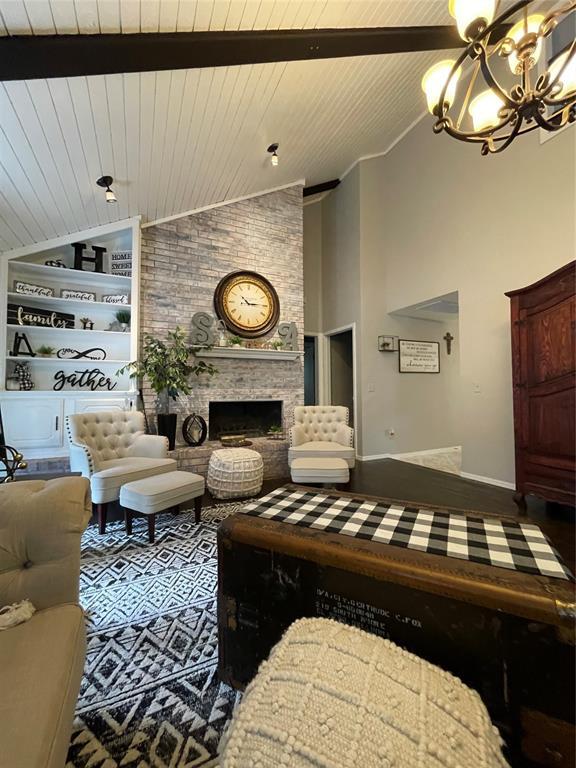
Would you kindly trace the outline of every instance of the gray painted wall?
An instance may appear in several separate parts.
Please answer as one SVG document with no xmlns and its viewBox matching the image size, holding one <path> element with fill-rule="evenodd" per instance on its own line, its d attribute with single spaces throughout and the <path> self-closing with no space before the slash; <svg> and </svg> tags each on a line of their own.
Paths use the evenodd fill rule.
<svg viewBox="0 0 576 768">
<path fill-rule="evenodd" d="M 333 323 L 357 321 L 362 455 L 420 450 L 462 443 L 464 472 L 513 483 L 514 475 L 509 302 L 503 292 L 532 283 L 576 257 L 576 131 L 573 127 L 541 144 L 537 132 L 519 139 L 501 155 L 483 158 L 475 147 L 433 134 L 430 120 L 423 120 L 385 156 L 361 162 L 334 192 L 322 202 L 322 294 L 325 331 Z M 388 312 L 457 290 L 460 298 L 459 329 L 451 331 L 459 341 L 459 373 L 448 381 L 431 377 L 412 384 L 392 370 L 385 354 L 377 352 L 376 340 L 378 333 L 394 333 L 394 321 Z M 390 425 L 397 429 L 397 437 L 390 441 L 385 432 Z M 426 338 L 426 326 L 414 330 L 415 338 Z M 368 384 L 375 384 L 376 392 L 368 392 Z"/>
<path fill-rule="evenodd" d="M 312 204 L 304 207 L 306 211 L 303 222 L 303 248 L 307 255 L 303 265 L 304 275 L 304 325 L 306 333 L 317 333 L 321 331 L 322 325 L 322 304 L 321 300 L 322 284 L 322 206 L 318 204 Z"/>
</svg>

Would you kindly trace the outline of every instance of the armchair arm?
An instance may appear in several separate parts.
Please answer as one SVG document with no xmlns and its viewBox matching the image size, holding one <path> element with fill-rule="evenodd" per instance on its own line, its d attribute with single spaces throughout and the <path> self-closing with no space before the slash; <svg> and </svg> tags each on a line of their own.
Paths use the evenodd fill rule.
<svg viewBox="0 0 576 768">
<path fill-rule="evenodd" d="M 83 444 L 69 441 L 70 467 L 72 472 L 80 472 L 85 477 L 90 477 L 98 469 L 96 460 L 93 454 L 87 446 Z"/>
<path fill-rule="evenodd" d="M 139 435 L 132 444 L 129 451 L 130 456 L 138 457 L 159 458 L 167 458 L 168 446 L 168 440 L 166 437 L 157 435 Z"/>
<path fill-rule="evenodd" d="M 290 447 L 296 447 L 305 443 L 309 441 L 303 427 L 299 425 L 293 425 L 289 430 L 289 441 Z"/>
<path fill-rule="evenodd" d="M 336 432 L 335 437 L 335 441 L 344 446 L 353 447 L 354 443 L 354 429 L 344 424 L 340 424 Z"/>
</svg>

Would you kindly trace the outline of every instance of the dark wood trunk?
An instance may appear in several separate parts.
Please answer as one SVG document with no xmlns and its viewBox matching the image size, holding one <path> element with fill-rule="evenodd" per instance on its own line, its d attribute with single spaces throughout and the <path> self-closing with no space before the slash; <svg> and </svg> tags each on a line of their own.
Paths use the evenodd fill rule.
<svg viewBox="0 0 576 768">
<path fill-rule="evenodd" d="M 572 765 L 573 752 L 566 749 L 566 732 L 573 734 L 573 677 L 574 671 L 573 614 L 561 607 L 573 601 L 572 585 L 566 581 L 535 576 L 313 530 L 238 514 L 224 521 L 218 532 L 219 560 L 218 618 L 219 622 L 219 673 L 224 682 L 243 689 L 292 621 L 303 616 L 324 616 L 340 620 L 391 640 L 456 675 L 479 692 L 507 742 L 512 766 Z M 538 756 L 545 752 L 563 754 L 559 762 L 542 762 Z"/>
<path fill-rule="evenodd" d="M 526 494 L 533 494 L 549 501 L 572 505 L 576 505 L 576 331 L 575 327 L 576 315 L 576 261 L 529 287 L 507 293 L 511 300 L 513 382 L 517 501 L 521 504 Z"/>
</svg>

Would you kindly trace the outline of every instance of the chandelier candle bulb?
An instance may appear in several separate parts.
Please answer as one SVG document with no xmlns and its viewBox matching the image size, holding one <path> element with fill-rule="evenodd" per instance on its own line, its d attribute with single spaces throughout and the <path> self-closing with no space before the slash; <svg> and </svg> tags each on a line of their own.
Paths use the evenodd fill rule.
<svg viewBox="0 0 576 768">
<path fill-rule="evenodd" d="M 478 33 L 492 23 L 495 15 L 496 0 L 449 0 L 449 13 L 456 21 L 458 32 L 460 36 L 465 42 L 474 39 Z"/>
<path fill-rule="evenodd" d="M 485 90 L 476 96 L 471 102 L 468 110 L 472 118 L 475 132 L 482 131 L 496 126 L 500 121 L 498 113 L 505 106 L 503 100 L 495 93 L 491 90 Z"/>
<path fill-rule="evenodd" d="M 569 49 L 558 56 L 555 60 L 550 63 L 549 70 L 550 82 L 553 82 L 560 72 L 560 76 L 558 83 L 561 87 L 560 91 L 550 98 L 556 100 L 561 100 L 566 98 L 570 95 L 576 93 L 576 50 L 568 61 L 570 53 Z"/>
<path fill-rule="evenodd" d="M 513 50 L 508 58 L 509 66 L 513 74 L 521 75 L 525 66 L 529 69 L 533 68 L 538 61 L 540 57 L 542 49 L 542 38 L 539 34 L 540 27 L 545 18 L 542 14 L 534 14 L 520 21 L 513 26 L 507 36 L 515 42 L 515 50 Z"/>
<path fill-rule="evenodd" d="M 431 114 L 436 114 L 442 92 L 455 63 L 455 60 L 443 60 L 438 62 L 428 69 L 422 80 L 422 88 L 426 95 L 428 108 Z M 458 68 L 448 83 L 445 95 L 444 102 L 448 107 L 453 103 L 456 93 L 457 84 L 461 73 L 461 68 Z"/>
</svg>

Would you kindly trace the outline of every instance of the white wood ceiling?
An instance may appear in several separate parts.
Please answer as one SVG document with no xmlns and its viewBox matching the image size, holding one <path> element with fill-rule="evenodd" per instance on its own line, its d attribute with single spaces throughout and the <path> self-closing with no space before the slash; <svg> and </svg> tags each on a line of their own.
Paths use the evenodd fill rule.
<svg viewBox="0 0 576 768">
<path fill-rule="evenodd" d="M 443 53 L 436 52 L 317 61 L 1 83 L 0 88 L 0 251 L 139 214 L 149 221 L 303 179 L 310 185 L 338 177 L 359 157 L 385 151 L 425 110 L 419 83 L 424 70 Z M 412 2 L 402 0 L 28 0 L 0 0 L 0 34 L 128 33 L 135 32 L 449 24 L 446 0 Z M 109 206 L 94 181 L 103 174 L 113 175 L 118 204 Z M 280 166 L 272 168 L 265 148 L 273 141 L 279 141 Z"/>
</svg>

